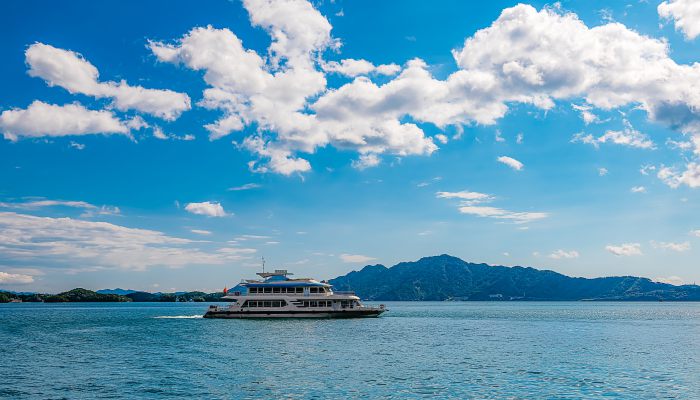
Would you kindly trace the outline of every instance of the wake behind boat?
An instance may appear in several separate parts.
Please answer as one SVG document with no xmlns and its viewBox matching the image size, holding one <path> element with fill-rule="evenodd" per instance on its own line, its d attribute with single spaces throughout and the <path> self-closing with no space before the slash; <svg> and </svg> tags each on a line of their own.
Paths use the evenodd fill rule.
<svg viewBox="0 0 700 400">
<path fill-rule="evenodd" d="M 238 286 L 241 290 L 231 291 L 226 291 L 222 298 L 231 301 L 231 305 L 223 306 L 211 305 L 205 314 L 203 318 L 344 318 L 377 317 L 386 311 L 384 304 L 377 307 L 363 305 L 358 297 L 352 292 L 334 292 L 331 285 L 310 278 L 295 279 L 289 278 L 290 273 L 285 270 L 276 270 L 272 272 L 262 272 L 257 274 L 263 279 L 257 280 L 245 280 Z"/>
</svg>

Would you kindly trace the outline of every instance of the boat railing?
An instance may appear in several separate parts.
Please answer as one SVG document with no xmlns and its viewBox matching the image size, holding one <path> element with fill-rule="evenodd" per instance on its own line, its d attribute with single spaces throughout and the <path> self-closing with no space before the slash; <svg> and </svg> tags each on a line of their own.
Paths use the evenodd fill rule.
<svg viewBox="0 0 700 400">
<path fill-rule="evenodd" d="M 333 294 L 346 295 L 355 295 L 355 292 L 353 291 L 337 291 L 335 290 L 334 289 Z"/>
</svg>

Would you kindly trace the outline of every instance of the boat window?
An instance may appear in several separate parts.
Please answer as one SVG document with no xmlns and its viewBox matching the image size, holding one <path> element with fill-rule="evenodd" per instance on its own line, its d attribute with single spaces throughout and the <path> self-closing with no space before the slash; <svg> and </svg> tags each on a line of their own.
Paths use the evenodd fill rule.
<svg viewBox="0 0 700 400">
<path fill-rule="evenodd" d="M 253 287 L 249 288 L 250 295 L 251 294 L 256 294 L 257 292 L 257 288 Z"/>
<path fill-rule="evenodd" d="M 280 293 L 287 293 L 287 288 L 285 287 L 281 288 L 280 289 Z"/>
<path fill-rule="evenodd" d="M 277 287 L 273 288 L 273 293 L 281 293 L 281 288 Z"/>
<path fill-rule="evenodd" d="M 317 301 L 310 301 L 310 307 L 317 307 Z"/>
<path fill-rule="evenodd" d="M 310 293 L 318 293 L 318 288 L 316 287 L 311 287 L 310 289 Z"/>
<path fill-rule="evenodd" d="M 319 293 L 325 293 L 325 291 L 323 287 L 319 287 L 318 290 Z"/>
<path fill-rule="evenodd" d="M 264 307 L 271 307 L 271 301 L 264 301 L 266 302 L 262 302 L 264 303 Z"/>
<path fill-rule="evenodd" d="M 296 289 L 296 293 L 303 293 L 303 287 L 297 287 Z"/>
<path fill-rule="evenodd" d="M 264 289 L 263 287 L 264 293 L 272 293 L 272 288 L 270 287 L 265 287 Z"/>
</svg>

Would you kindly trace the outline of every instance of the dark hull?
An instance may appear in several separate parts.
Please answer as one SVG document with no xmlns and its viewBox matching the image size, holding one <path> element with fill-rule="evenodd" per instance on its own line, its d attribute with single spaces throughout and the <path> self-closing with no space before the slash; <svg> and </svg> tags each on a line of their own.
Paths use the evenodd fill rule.
<svg viewBox="0 0 700 400">
<path fill-rule="evenodd" d="M 350 310 L 328 311 L 275 311 L 227 311 L 223 310 L 211 311 L 207 311 L 203 318 L 224 318 L 233 319 L 256 318 L 323 318 L 327 319 L 350 318 L 358 318 L 377 317 L 386 310 L 380 309 L 372 309 L 370 310 Z"/>
</svg>

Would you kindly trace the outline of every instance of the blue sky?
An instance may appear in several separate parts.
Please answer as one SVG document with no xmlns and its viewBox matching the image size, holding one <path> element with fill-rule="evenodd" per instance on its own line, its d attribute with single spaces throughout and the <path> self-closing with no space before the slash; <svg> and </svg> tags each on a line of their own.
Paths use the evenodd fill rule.
<svg viewBox="0 0 700 400">
<path fill-rule="evenodd" d="M 58 291 L 79 286 L 91 288 L 120 287 L 147 290 L 217 290 L 256 273 L 263 255 L 271 267 L 286 267 L 298 275 L 331 278 L 372 263 L 392 264 L 446 252 L 469 261 L 548 268 L 573 276 L 638 275 L 675 283 L 699 282 L 700 214 L 700 67 L 696 66 L 700 26 L 691 1 L 643 2 L 564 1 L 560 3 L 460 2 L 326 1 L 322 2 L 245 0 L 203 2 L 7 2 L 0 18 L 2 64 L 0 68 L 0 275 L 0 289 Z"/>
</svg>

